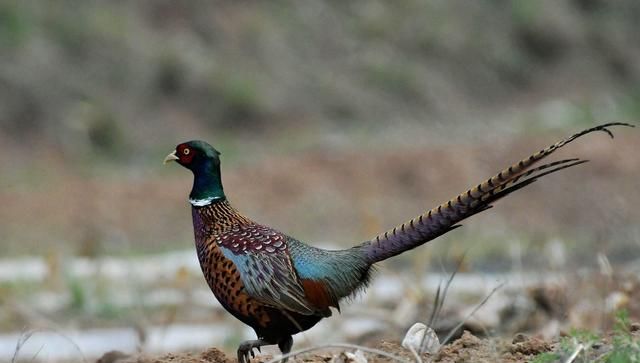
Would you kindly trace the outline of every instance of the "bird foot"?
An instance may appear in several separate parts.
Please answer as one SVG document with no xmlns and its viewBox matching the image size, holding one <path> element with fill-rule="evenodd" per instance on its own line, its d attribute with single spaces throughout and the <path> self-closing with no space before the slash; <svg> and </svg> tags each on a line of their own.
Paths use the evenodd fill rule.
<svg viewBox="0 0 640 363">
<path fill-rule="evenodd" d="M 293 344 L 293 340 L 291 336 L 289 336 L 284 339 L 279 342 L 278 341 L 278 346 L 280 349 L 283 355 L 284 356 L 290 353 Z M 287 363 L 288 359 L 288 357 L 286 357 L 282 359 L 280 363 Z"/>
<path fill-rule="evenodd" d="M 241 343 L 237 351 L 238 363 L 250 363 L 250 357 L 255 358 L 254 348 L 261 352 L 261 346 L 270 344 L 262 340 L 251 340 Z"/>
</svg>

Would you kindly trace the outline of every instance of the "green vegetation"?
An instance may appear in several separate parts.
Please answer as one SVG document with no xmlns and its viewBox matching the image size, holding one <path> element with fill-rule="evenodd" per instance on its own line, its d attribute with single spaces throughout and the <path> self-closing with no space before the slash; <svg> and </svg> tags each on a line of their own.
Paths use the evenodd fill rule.
<svg viewBox="0 0 640 363">
<path fill-rule="evenodd" d="M 622 310 L 617 315 L 614 333 L 612 340 L 612 350 L 603 362 L 610 363 L 640 362 L 640 340 L 633 337 L 630 330 L 631 326 L 628 313 L 626 310 Z"/>
<path fill-rule="evenodd" d="M 87 306 L 87 302 L 88 298 L 86 289 L 82 281 L 76 278 L 68 278 L 68 285 L 70 297 L 69 307 L 73 310 L 82 312 Z"/>
<path fill-rule="evenodd" d="M 19 46 L 25 42 L 30 30 L 31 25 L 21 4 L 11 4 L 7 2 L 0 3 L 0 48 L 13 48 Z"/>
<path fill-rule="evenodd" d="M 640 362 L 640 340 L 632 335 L 630 322 L 627 310 L 620 310 L 616 314 L 613 334 L 607 338 L 611 345 L 604 353 L 600 353 L 593 348 L 597 346 L 603 346 L 605 338 L 591 331 L 579 330 L 572 330 L 568 336 L 561 338 L 557 351 L 553 352 L 548 352 L 538 355 L 531 363 L 565 362 L 568 357 L 576 357 L 570 362 L 581 363 L 621 363 Z"/>
</svg>

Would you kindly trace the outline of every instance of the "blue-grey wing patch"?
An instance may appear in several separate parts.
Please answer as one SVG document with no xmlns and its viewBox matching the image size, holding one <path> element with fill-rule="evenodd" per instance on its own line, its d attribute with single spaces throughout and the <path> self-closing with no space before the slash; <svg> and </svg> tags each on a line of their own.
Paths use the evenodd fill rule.
<svg viewBox="0 0 640 363">
<path fill-rule="evenodd" d="M 294 270 L 286 243 L 286 236 L 270 228 L 259 225 L 249 225 L 239 227 L 218 237 L 216 241 L 226 257 L 233 261 L 239 271 L 247 293 L 265 304 L 274 307 L 293 311 L 306 315 L 312 315 L 320 312 L 307 301 L 304 290 Z"/>
</svg>

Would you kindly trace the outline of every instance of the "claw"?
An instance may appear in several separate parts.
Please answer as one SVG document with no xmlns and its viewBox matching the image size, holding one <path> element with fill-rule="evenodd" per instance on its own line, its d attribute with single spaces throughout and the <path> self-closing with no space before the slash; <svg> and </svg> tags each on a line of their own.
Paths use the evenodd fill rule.
<svg viewBox="0 0 640 363">
<path fill-rule="evenodd" d="M 250 363 L 250 358 L 255 358 L 257 354 L 255 353 L 254 348 L 261 352 L 261 346 L 269 343 L 263 340 L 254 340 L 252 341 L 246 341 L 239 345 L 237 353 L 238 355 L 238 363 Z"/>
<path fill-rule="evenodd" d="M 238 363 L 250 363 L 249 354 L 249 353 L 246 348 L 247 347 L 240 347 L 238 351 Z"/>
</svg>

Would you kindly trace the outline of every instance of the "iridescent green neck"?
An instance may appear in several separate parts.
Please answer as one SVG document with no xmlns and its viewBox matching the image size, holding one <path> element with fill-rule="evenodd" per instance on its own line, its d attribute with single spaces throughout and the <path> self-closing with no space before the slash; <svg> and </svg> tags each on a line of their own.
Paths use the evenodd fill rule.
<svg viewBox="0 0 640 363">
<path fill-rule="evenodd" d="M 216 200 L 222 200 L 226 199 L 222 186 L 219 160 L 207 159 L 192 170 L 194 177 L 194 183 L 189 198 L 192 205 L 197 206 L 202 206 L 207 205 Z"/>
</svg>

